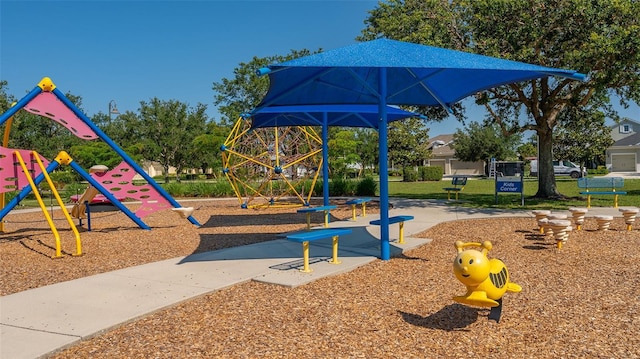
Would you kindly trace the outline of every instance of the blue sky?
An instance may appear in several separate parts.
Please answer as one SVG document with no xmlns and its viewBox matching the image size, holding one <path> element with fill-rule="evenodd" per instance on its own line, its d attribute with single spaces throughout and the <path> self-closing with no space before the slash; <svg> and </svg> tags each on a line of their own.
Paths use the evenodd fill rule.
<svg viewBox="0 0 640 359">
<path fill-rule="evenodd" d="M 84 113 L 91 116 L 99 112 L 107 113 L 109 101 L 114 100 L 121 113 L 138 110 L 140 101 L 148 101 L 155 96 L 163 100 L 178 100 L 194 106 L 198 103 L 207 104 L 209 117 L 219 118 L 213 103 L 212 83 L 233 77 L 233 70 L 242 62 L 248 62 L 255 56 L 287 55 L 292 50 L 328 50 L 353 44 L 364 27 L 364 20 L 378 1 L 362 0 L 325 1 L 313 0 L 281 1 L 264 0 L 206 1 L 140 1 L 130 0 L 94 1 L 63 1 L 1 0 L 0 5 L 0 79 L 9 81 L 9 93 L 19 98 L 35 87 L 42 77 L 49 76 L 60 90 L 82 96 Z M 452 117 L 439 124 L 429 124 L 431 136 L 453 132 L 461 125 Z M 636 106 L 621 114 L 640 121 L 640 109 Z M 469 119 L 481 121 L 482 111 L 470 109 Z"/>
</svg>

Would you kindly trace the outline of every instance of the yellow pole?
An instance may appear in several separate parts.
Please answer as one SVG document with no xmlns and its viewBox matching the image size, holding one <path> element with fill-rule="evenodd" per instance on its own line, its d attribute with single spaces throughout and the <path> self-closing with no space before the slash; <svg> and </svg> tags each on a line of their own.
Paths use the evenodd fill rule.
<svg viewBox="0 0 640 359">
<path fill-rule="evenodd" d="M 71 229 L 74 233 L 76 241 L 76 253 L 72 256 L 82 256 L 82 246 L 79 233 L 71 217 L 66 209 L 65 205 L 48 173 L 47 174 L 46 169 L 39 157 L 38 153 L 36 151 L 32 151 L 32 155 L 36 160 L 47 182 L 50 187 L 53 194 L 58 204 L 69 224 Z M 65 151 L 61 151 L 55 159 L 58 163 L 62 163 L 67 164 L 71 162 L 71 158 Z"/>
<path fill-rule="evenodd" d="M 39 193 L 38 189 L 30 175 L 27 167 L 19 152 L 20 151 L 14 151 L 20 165 L 30 185 L 35 196 L 46 219 L 49 224 L 54 236 L 56 244 L 56 255 L 51 258 L 58 258 L 62 257 L 60 243 L 60 239 L 59 234 L 55 226 Z"/>
<path fill-rule="evenodd" d="M 339 264 L 341 263 L 338 259 L 338 236 L 333 236 L 332 241 L 332 255 L 333 253 L 332 259 L 329 263 L 335 264 Z"/>
<path fill-rule="evenodd" d="M 312 271 L 309 266 L 309 243 L 310 242 L 306 241 L 304 242 L 303 243 L 303 260 L 304 264 L 302 272 L 304 272 L 308 273 Z"/>
<path fill-rule="evenodd" d="M 362 205 L 362 217 L 366 217 L 366 202 L 363 202 Z"/>
<path fill-rule="evenodd" d="M 353 204 L 351 205 L 352 209 L 352 218 L 355 222 L 356 218 L 356 204 Z"/>
<path fill-rule="evenodd" d="M 404 222 L 399 222 L 399 244 L 403 244 L 404 242 L 404 232 L 403 225 L 404 227 Z"/>
<path fill-rule="evenodd" d="M 325 210 L 324 213 L 324 226 L 326 229 L 329 225 L 329 210 Z"/>
<path fill-rule="evenodd" d="M 275 127 L 274 129 L 275 143 L 275 147 L 274 149 L 276 157 L 276 162 L 275 167 L 279 167 L 280 165 L 279 151 L 278 134 L 278 127 Z"/>
</svg>

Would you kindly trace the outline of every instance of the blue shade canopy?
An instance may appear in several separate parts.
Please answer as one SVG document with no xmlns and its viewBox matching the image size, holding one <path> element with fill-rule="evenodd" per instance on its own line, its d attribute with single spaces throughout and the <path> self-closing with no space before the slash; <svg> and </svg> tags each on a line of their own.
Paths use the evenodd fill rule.
<svg viewBox="0 0 640 359">
<path fill-rule="evenodd" d="M 290 126 L 330 126 L 378 128 L 380 121 L 379 107 L 376 105 L 367 105 L 356 104 L 352 105 L 308 105 L 286 106 L 277 106 L 265 107 L 253 112 L 249 115 L 252 119 L 252 127 L 257 128 L 263 127 Z M 387 106 L 387 117 L 388 121 L 393 121 L 413 117 L 422 117 L 421 115 L 411 112 L 405 111 L 396 107 Z M 325 114 L 327 123 L 324 123 Z"/>
<path fill-rule="evenodd" d="M 380 191 L 380 213 L 381 259 L 388 260 L 390 256 L 389 240 L 388 159 L 387 137 L 388 105 L 408 105 L 441 106 L 450 111 L 451 105 L 474 93 L 507 84 L 552 76 L 563 78 L 567 81 L 585 79 L 585 75 L 569 70 L 557 69 L 434 47 L 385 39 L 377 39 L 284 62 L 258 70 L 259 75 L 269 74 L 270 88 L 255 112 L 267 107 L 280 106 L 310 105 L 365 104 L 378 106 L 380 121 L 378 128 Z"/>
<path fill-rule="evenodd" d="M 380 104 L 380 86 L 387 86 L 385 103 L 391 105 L 411 105 L 442 106 L 446 108 L 466 97 L 480 91 L 506 84 L 544 77 L 557 76 L 582 81 L 585 76 L 574 71 L 551 68 L 452 50 L 386 39 L 377 39 L 276 64 L 260 70 L 261 74 L 268 73 L 270 78 L 270 88 L 258 108 L 275 105 L 320 104 Z M 383 85 L 378 68 L 386 68 L 387 75 Z"/>
</svg>

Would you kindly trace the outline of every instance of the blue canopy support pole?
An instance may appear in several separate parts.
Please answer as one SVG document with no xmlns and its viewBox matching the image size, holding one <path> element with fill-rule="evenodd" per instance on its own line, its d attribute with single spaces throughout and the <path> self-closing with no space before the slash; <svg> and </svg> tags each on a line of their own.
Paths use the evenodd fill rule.
<svg viewBox="0 0 640 359">
<path fill-rule="evenodd" d="M 329 175 L 328 152 L 328 113 L 324 111 L 322 122 L 322 152 L 323 164 L 322 168 L 323 180 L 323 196 L 324 200 L 323 204 L 328 207 L 329 203 Z"/>
<path fill-rule="evenodd" d="M 117 153 L 122 157 L 124 161 L 128 164 L 141 176 L 162 196 L 172 205 L 176 208 L 181 208 L 182 206 L 174 199 L 160 186 L 133 160 L 98 127 L 91 121 L 69 100 L 56 87 L 52 92 L 70 109 L 88 126 L 108 145 Z M 200 223 L 196 219 L 189 215 L 188 220 L 195 225 L 200 226 Z"/>
<path fill-rule="evenodd" d="M 94 187 L 100 191 L 110 202 L 124 213 L 142 229 L 149 230 L 152 229 L 147 225 L 138 217 L 125 206 L 98 182 L 85 171 L 83 170 L 81 166 L 74 161 L 70 161 L 69 166 L 74 170 Z"/>
<path fill-rule="evenodd" d="M 31 185 L 27 185 L 0 211 L 0 221 L 14 208 L 18 205 L 20 201 L 27 197 L 32 191 Z M 61 164 L 56 161 L 52 161 L 46 168 L 46 172 L 50 173 L 57 168 Z M 45 179 L 44 174 L 41 173 L 33 180 L 35 185 L 37 186 Z"/>
<path fill-rule="evenodd" d="M 33 90 L 29 92 L 26 96 L 21 99 L 13 106 L 8 109 L 0 118 L 0 125 L 4 124 L 8 119 L 21 109 L 35 97 L 43 91 L 38 85 Z"/>
<path fill-rule="evenodd" d="M 382 66 L 379 70 L 379 108 L 380 122 L 378 127 L 379 135 L 379 167 L 380 199 L 380 211 L 381 251 L 381 260 L 390 260 L 389 227 L 389 214 L 388 181 L 388 149 L 387 145 L 388 139 L 387 133 L 388 129 L 387 108 L 386 100 L 387 92 L 387 69 Z"/>
</svg>

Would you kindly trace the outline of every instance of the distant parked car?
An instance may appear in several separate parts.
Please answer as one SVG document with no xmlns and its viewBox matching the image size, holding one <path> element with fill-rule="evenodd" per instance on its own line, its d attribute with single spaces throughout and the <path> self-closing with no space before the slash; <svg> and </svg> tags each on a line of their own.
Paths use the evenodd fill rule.
<svg viewBox="0 0 640 359">
<path fill-rule="evenodd" d="M 557 175 L 567 175 L 573 178 L 578 178 L 586 176 L 586 167 L 581 167 L 576 164 L 570 161 L 564 160 L 553 160 L 554 174 Z M 530 175 L 537 178 L 538 172 L 537 168 L 538 166 L 537 160 L 532 160 L 531 163 Z"/>
</svg>

